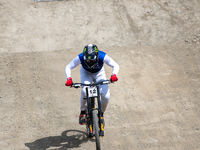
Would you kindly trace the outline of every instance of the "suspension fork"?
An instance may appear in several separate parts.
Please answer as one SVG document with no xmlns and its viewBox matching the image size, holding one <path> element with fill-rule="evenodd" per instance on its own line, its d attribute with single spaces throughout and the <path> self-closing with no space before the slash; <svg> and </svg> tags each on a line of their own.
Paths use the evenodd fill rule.
<svg viewBox="0 0 200 150">
<path fill-rule="evenodd" d="M 97 91 L 98 95 L 97 93 L 98 97 L 97 95 L 98 105 L 98 113 L 99 121 L 100 135 L 103 130 L 104 132 L 103 120 L 100 118 L 104 116 L 101 116 L 101 103 L 100 99 L 99 86 L 97 86 Z"/>
<path fill-rule="evenodd" d="M 94 98 L 89 98 L 88 94 L 89 96 L 88 91 L 88 87 L 86 87 L 87 102 L 87 106 L 89 118 L 88 116 L 87 120 L 88 118 L 87 122 L 89 122 L 88 127 L 89 125 L 89 130 L 91 137 L 95 136 L 93 134 L 93 129 L 92 114 L 92 110 L 94 107 Z"/>
</svg>

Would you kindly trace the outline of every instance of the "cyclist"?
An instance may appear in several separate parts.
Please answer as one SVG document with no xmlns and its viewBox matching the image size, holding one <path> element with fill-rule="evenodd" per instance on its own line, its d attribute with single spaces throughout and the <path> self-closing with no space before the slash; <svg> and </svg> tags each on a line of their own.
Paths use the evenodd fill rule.
<svg viewBox="0 0 200 150">
<path fill-rule="evenodd" d="M 71 75 L 71 69 L 75 68 L 76 67 L 80 64 L 82 65 L 80 71 L 81 79 L 81 83 L 87 84 L 91 84 L 94 80 L 94 82 L 98 82 L 102 80 L 106 80 L 105 70 L 103 64 L 104 66 L 104 63 L 113 68 L 111 78 L 110 77 L 111 82 L 114 82 L 118 80 L 117 75 L 119 70 L 119 66 L 112 58 L 108 56 L 105 52 L 98 50 L 97 46 L 93 44 L 89 44 L 84 47 L 84 48 L 82 53 L 81 53 L 68 64 L 65 68 L 65 72 L 67 79 L 65 86 L 72 86 L 73 83 Z M 103 115 L 110 100 L 110 95 L 109 88 L 107 84 L 103 85 L 100 85 L 101 105 L 101 113 L 103 121 L 104 121 L 104 117 Z M 86 96 L 86 91 L 85 87 L 82 87 L 80 102 L 80 108 L 81 110 L 79 118 L 79 124 L 82 125 L 86 124 L 85 120 L 86 114 L 87 105 Z"/>
</svg>

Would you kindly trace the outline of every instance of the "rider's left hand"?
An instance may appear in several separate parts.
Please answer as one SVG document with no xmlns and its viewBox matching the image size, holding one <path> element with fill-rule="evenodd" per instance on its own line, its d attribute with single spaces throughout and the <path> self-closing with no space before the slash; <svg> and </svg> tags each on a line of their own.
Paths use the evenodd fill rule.
<svg viewBox="0 0 200 150">
<path fill-rule="evenodd" d="M 114 82 L 118 81 L 118 79 L 116 75 L 117 74 L 113 74 L 110 79 L 112 81 L 110 82 Z"/>
</svg>

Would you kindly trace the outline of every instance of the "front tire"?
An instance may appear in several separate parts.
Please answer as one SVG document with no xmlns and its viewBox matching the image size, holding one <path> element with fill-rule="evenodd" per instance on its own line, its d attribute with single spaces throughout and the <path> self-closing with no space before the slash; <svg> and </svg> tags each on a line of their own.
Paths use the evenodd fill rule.
<svg viewBox="0 0 200 150">
<path fill-rule="evenodd" d="M 95 131 L 94 135 L 95 134 L 96 145 L 96 149 L 99 150 L 101 149 L 100 144 L 99 129 L 97 117 L 97 111 L 95 110 L 92 111 L 93 123 L 93 131 Z"/>
</svg>

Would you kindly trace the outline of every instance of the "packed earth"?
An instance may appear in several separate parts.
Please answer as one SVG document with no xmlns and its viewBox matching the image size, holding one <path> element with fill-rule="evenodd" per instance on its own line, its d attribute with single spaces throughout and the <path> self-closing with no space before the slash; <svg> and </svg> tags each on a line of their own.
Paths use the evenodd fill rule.
<svg viewBox="0 0 200 150">
<path fill-rule="evenodd" d="M 70 88 L 65 86 L 66 78 L 64 70 L 66 65 L 82 51 L 85 45 L 92 43 L 97 45 L 99 49 L 105 52 L 119 64 L 120 68 L 117 83 L 109 84 L 111 99 L 105 114 L 105 136 L 101 140 L 102 150 L 200 150 L 200 19 L 200 0 L 194 0 L 78 0 L 53 1 L 15 0 L 0 0 L 0 123 L 0 150 L 95 150 L 95 140 L 87 138 L 85 126 L 79 125 L 78 118 L 80 111 L 80 95 L 81 89 Z M 74 82 L 80 82 L 80 66 L 72 70 L 72 78 Z M 109 79 L 112 71 L 111 67 L 105 65 L 107 78 Z"/>
</svg>

